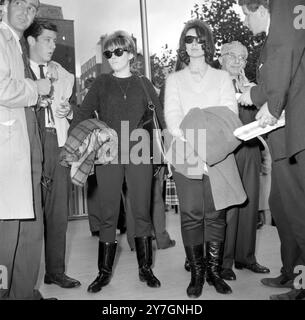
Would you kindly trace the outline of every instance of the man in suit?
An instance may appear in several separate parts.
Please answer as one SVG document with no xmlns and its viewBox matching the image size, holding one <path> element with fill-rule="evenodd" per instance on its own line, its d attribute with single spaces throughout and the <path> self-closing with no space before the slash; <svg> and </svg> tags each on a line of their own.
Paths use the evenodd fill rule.
<svg viewBox="0 0 305 320">
<path fill-rule="evenodd" d="M 51 60 L 53 54 L 56 47 L 57 31 L 57 26 L 45 20 L 36 20 L 25 32 L 25 37 L 29 46 L 30 64 L 31 69 L 34 78 L 41 79 L 47 76 L 52 80 L 52 85 L 51 98 L 40 101 L 41 108 L 37 111 L 38 122 L 41 134 L 44 158 L 43 165 L 43 203 L 45 230 L 45 261 L 46 273 L 44 279 L 45 284 L 55 284 L 65 288 L 74 288 L 80 286 L 80 282 L 65 275 L 65 262 L 66 234 L 68 222 L 69 204 L 69 169 L 59 164 L 59 155 L 63 146 L 66 142 L 69 125 L 69 119 L 72 119 L 72 110 L 68 101 L 72 93 L 74 82 L 74 76 L 67 71 L 58 63 Z"/>
<path fill-rule="evenodd" d="M 235 280 L 236 276 L 232 269 L 233 261 L 235 261 L 235 269 L 247 269 L 255 273 L 270 273 L 269 269 L 258 264 L 255 257 L 256 235 L 259 205 L 259 185 L 261 161 L 260 148 L 260 143 L 258 139 L 254 139 L 242 143 L 235 152 L 235 156 L 240 175 L 247 195 L 247 200 L 244 204 L 230 208 L 227 212 L 227 221 L 225 245 L 221 275 L 224 280 Z M 252 85 L 245 76 L 244 69 L 247 62 L 248 52 L 247 48 L 237 41 L 224 44 L 221 48 L 221 54 L 219 61 L 223 70 L 227 71 L 230 75 L 236 91 L 238 95 Z M 245 108 L 239 104 L 239 117 L 243 124 L 247 124 L 255 120 L 257 110 L 255 106 Z"/>
<path fill-rule="evenodd" d="M 8 273 L 8 288 L 0 288 L 0 299 L 42 299 L 41 294 L 35 288 L 38 277 L 41 257 L 43 224 L 42 223 L 41 192 L 41 174 L 42 154 L 38 127 L 35 112 L 30 106 L 37 104 L 38 95 L 47 95 L 50 91 L 50 81 L 46 79 L 34 81 L 30 78 L 27 57 L 22 39 L 24 30 L 31 24 L 38 10 L 39 0 L 5 0 L 3 8 L 3 20 L 0 24 L 0 144 L 0 237 L 0 265 L 6 266 Z"/>
<path fill-rule="evenodd" d="M 279 277 L 262 279 L 262 284 L 273 287 L 293 287 L 294 273 L 295 266 L 305 265 L 305 129 L 305 29 L 298 24 L 298 14 L 296 9 L 304 6 L 304 0 L 283 0 L 279 1 L 267 0 L 238 0 L 246 17 L 244 22 L 254 34 L 266 32 L 267 38 L 261 53 L 257 80 L 258 84 L 243 94 L 238 101 L 245 105 L 255 105 L 260 109 L 255 117 L 262 127 L 275 123 L 285 109 L 286 127 L 271 132 L 268 137 L 268 141 L 272 157 L 272 182 L 269 202 L 271 211 L 277 227 L 281 243 L 281 257 L 283 265 Z M 304 289 L 294 289 L 284 295 L 273 295 L 270 299 L 304 299 Z"/>
</svg>

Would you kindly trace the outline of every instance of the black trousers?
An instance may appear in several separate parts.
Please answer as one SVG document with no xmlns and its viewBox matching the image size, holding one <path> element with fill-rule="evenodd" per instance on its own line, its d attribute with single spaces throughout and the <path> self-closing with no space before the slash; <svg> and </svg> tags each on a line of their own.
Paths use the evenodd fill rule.
<svg viewBox="0 0 305 320">
<path fill-rule="evenodd" d="M 0 221 L 0 264 L 6 266 L 8 271 L 8 289 L 0 289 L 0 299 L 40 299 L 41 295 L 35 288 L 38 278 L 40 266 L 43 237 L 43 224 L 41 198 L 42 151 L 36 117 L 34 113 L 30 108 L 26 108 L 26 117 L 30 144 L 32 173 L 33 197 L 35 219 L 31 220 Z"/>
<path fill-rule="evenodd" d="M 53 274 L 66 272 L 65 271 L 66 232 L 68 224 L 69 202 L 69 169 L 60 165 L 59 162 L 59 155 L 61 150 L 58 146 L 57 137 L 56 133 L 47 131 L 44 127 L 42 136 L 43 144 L 44 161 L 43 164 L 43 201 L 44 213 L 45 235 L 45 261 L 46 273 Z"/>
<path fill-rule="evenodd" d="M 179 173 L 173 170 L 173 177 L 176 184 L 177 193 L 179 200 L 181 216 L 181 229 L 184 246 L 193 246 L 204 243 L 205 241 L 224 242 L 226 224 L 225 217 L 225 210 L 216 211 L 212 195 L 210 181 L 208 176 L 204 175 L 203 179 L 201 180 L 190 179 Z"/>
<path fill-rule="evenodd" d="M 302 151 L 293 158 L 273 161 L 272 166 L 272 174 L 271 191 L 269 201 L 271 212 L 277 228 L 281 243 L 281 258 L 283 265 L 282 272 L 289 277 L 293 278 L 294 267 L 298 265 L 305 265 L 305 151 Z"/>
<path fill-rule="evenodd" d="M 261 159 L 261 155 L 259 147 L 258 140 L 255 139 L 241 145 L 235 154 L 236 161 L 244 188 L 248 199 L 244 204 L 230 208 L 227 212 L 227 221 L 225 245 L 223 260 L 223 268 L 232 268 L 233 262 L 234 260 L 241 263 L 251 264 L 256 262 L 255 252 L 256 242 L 257 221 L 259 205 L 259 191 Z"/>
<path fill-rule="evenodd" d="M 152 176 L 152 166 L 141 164 L 137 165 L 131 164 L 108 164 L 104 165 L 96 165 L 96 175 L 98 186 L 98 192 L 101 206 L 100 217 L 100 242 L 114 242 L 116 235 L 116 228 L 120 210 L 120 206 L 121 192 L 124 179 L 125 178 L 130 199 L 131 208 L 135 224 L 135 236 L 137 237 L 150 236 L 152 227 L 150 213 L 151 190 Z"/>
</svg>

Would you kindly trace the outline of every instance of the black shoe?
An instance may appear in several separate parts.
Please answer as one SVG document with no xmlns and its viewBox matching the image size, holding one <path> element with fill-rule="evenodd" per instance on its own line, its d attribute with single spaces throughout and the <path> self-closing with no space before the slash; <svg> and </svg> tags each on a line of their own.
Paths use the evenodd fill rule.
<svg viewBox="0 0 305 320">
<path fill-rule="evenodd" d="M 45 274 L 44 281 L 45 284 L 55 284 L 63 288 L 76 288 L 82 285 L 81 284 L 78 280 L 69 277 L 64 273 L 61 274 Z"/>
<path fill-rule="evenodd" d="M 222 268 L 221 272 L 220 273 L 221 278 L 225 280 L 231 281 L 236 280 L 236 276 L 232 269 L 230 268 Z"/>
<path fill-rule="evenodd" d="M 97 277 L 89 286 L 87 290 L 87 291 L 91 293 L 95 293 L 99 292 L 102 288 L 102 287 L 107 285 L 110 281 L 112 276 L 112 269 L 114 261 L 117 245 L 117 241 L 113 242 L 99 242 L 98 261 L 98 267 L 99 273 Z"/>
<path fill-rule="evenodd" d="M 297 289 L 293 289 L 290 291 L 282 294 L 278 294 L 272 295 L 270 297 L 271 300 L 304 300 L 305 298 L 305 293 L 304 295 L 305 290 Z"/>
<path fill-rule="evenodd" d="M 100 237 L 99 236 L 99 231 L 93 231 L 91 232 L 92 236 Z"/>
<path fill-rule="evenodd" d="M 294 285 L 293 284 L 294 280 L 286 276 L 288 275 L 282 274 L 280 276 L 273 278 L 265 278 L 261 279 L 261 283 L 266 286 L 270 287 L 281 288 L 289 288 L 294 289 Z"/>
<path fill-rule="evenodd" d="M 232 293 L 231 287 L 222 279 L 220 275 L 220 271 L 222 263 L 222 260 L 224 245 L 222 242 L 206 242 L 207 267 L 206 272 L 206 280 L 209 285 L 213 285 L 218 293 L 224 294 L 228 294 Z"/>
<path fill-rule="evenodd" d="M 266 267 L 262 266 L 256 262 L 252 264 L 246 264 L 238 262 L 235 262 L 235 268 L 238 269 L 242 269 L 244 268 L 249 270 L 255 273 L 266 274 L 266 273 L 270 273 L 270 270 Z"/>
<path fill-rule="evenodd" d="M 135 243 L 137 258 L 139 269 L 139 277 L 140 281 L 145 282 L 149 287 L 156 288 L 161 286 L 161 285 L 160 281 L 156 278 L 151 269 L 152 263 L 152 237 L 146 236 L 142 237 L 135 237 Z"/>
<path fill-rule="evenodd" d="M 170 239 L 168 243 L 167 244 L 163 246 L 158 246 L 157 244 L 157 248 L 160 249 L 165 249 L 173 247 L 176 245 L 176 241 L 171 239 Z"/>
</svg>

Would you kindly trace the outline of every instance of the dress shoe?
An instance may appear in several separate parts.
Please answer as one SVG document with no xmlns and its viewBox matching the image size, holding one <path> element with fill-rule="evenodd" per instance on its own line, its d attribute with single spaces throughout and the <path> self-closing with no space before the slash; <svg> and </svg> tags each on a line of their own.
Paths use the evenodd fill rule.
<svg viewBox="0 0 305 320">
<path fill-rule="evenodd" d="M 232 280 L 236 280 L 236 276 L 232 269 L 230 268 L 222 268 L 221 272 L 220 273 L 221 278 L 225 280 L 232 281 Z"/>
<path fill-rule="evenodd" d="M 69 277 L 64 273 L 60 274 L 46 274 L 44 278 L 44 283 L 47 284 L 55 284 L 63 288 L 76 288 L 80 286 L 82 284 L 77 280 Z"/>
<path fill-rule="evenodd" d="M 270 298 L 272 300 L 305 300 L 305 290 L 296 289 L 292 289 L 291 291 L 281 294 L 271 295 Z"/>
<path fill-rule="evenodd" d="M 99 231 L 93 231 L 91 232 L 92 236 L 100 237 L 99 236 Z"/>
<path fill-rule="evenodd" d="M 290 288 L 294 289 L 293 283 L 293 279 L 292 279 L 288 277 L 284 274 L 281 274 L 281 275 L 275 278 L 265 278 L 261 279 L 261 283 L 266 286 L 270 287 L 283 288 Z"/>
<path fill-rule="evenodd" d="M 166 245 L 162 246 L 157 246 L 158 249 L 165 249 L 173 247 L 176 245 L 176 241 L 171 239 L 170 239 L 168 243 Z"/>
<path fill-rule="evenodd" d="M 238 269 L 242 269 L 244 268 L 249 270 L 255 273 L 265 274 L 266 273 L 270 273 L 270 270 L 266 267 L 262 266 L 256 262 L 252 264 L 244 264 L 239 262 L 235 262 L 235 268 Z"/>
</svg>

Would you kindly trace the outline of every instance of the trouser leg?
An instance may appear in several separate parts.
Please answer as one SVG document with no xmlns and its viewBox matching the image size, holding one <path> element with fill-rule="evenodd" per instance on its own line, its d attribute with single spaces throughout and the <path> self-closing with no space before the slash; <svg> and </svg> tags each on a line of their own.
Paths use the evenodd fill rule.
<svg viewBox="0 0 305 320">
<path fill-rule="evenodd" d="M 122 186 L 124 178 L 125 170 L 123 165 L 119 164 L 107 164 L 105 165 L 100 165 L 96 166 L 96 173 L 98 188 L 98 195 L 99 195 L 101 211 L 100 212 L 100 242 L 109 242 L 114 243 L 116 236 L 116 230 L 120 207 L 120 203 Z"/>
</svg>

